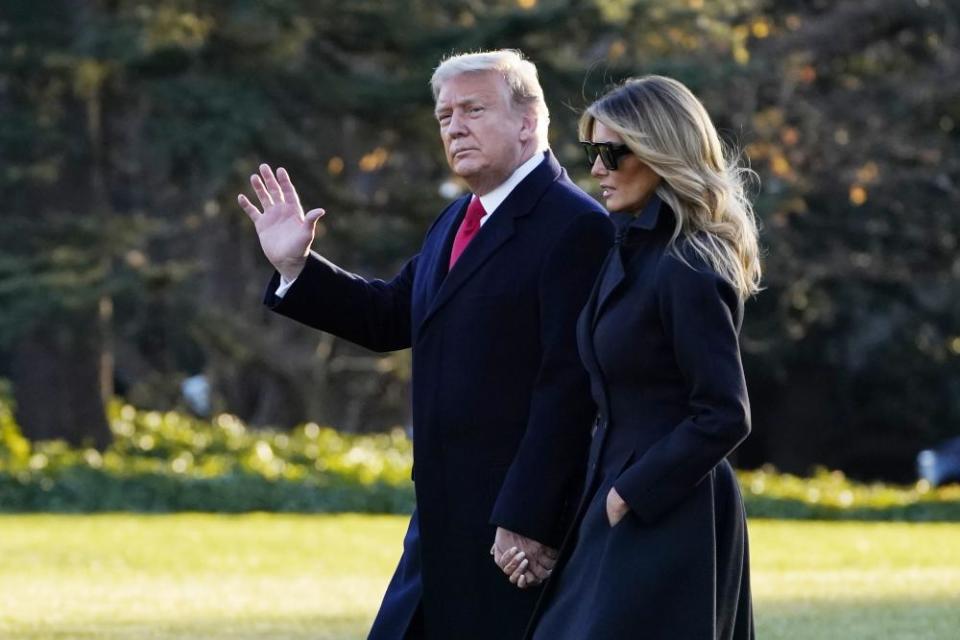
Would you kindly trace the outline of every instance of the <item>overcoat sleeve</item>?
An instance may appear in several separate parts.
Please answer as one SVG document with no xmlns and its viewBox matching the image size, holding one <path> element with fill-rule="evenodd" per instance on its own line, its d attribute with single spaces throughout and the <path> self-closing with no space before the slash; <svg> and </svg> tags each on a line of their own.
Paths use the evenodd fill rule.
<svg viewBox="0 0 960 640">
<path fill-rule="evenodd" d="M 281 278 L 276 272 L 267 287 L 264 303 L 274 311 L 316 329 L 328 332 L 372 350 L 380 352 L 404 349 L 411 346 L 411 299 L 417 256 L 409 259 L 398 275 L 388 282 L 381 280 L 368 280 L 342 269 L 312 251 L 303 270 L 282 298 L 274 295 Z"/>
<path fill-rule="evenodd" d="M 491 517 L 491 523 L 551 546 L 559 546 L 564 533 L 569 502 L 577 498 L 581 487 L 592 422 L 596 409 L 590 393 L 588 378 L 577 351 L 575 332 L 577 318 L 590 292 L 600 266 L 613 240 L 613 226 L 604 214 L 592 212 L 576 217 L 558 238 L 545 261 L 540 277 L 539 290 L 541 360 L 533 391 L 525 433 L 498 495 Z"/>
<path fill-rule="evenodd" d="M 675 352 L 676 362 L 687 389 L 690 414 L 625 469 L 614 483 L 616 490 L 638 516 L 646 522 L 654 522 L 689 495 L 697 484 L 750 433 L 750 411 L 738 340 L 739 327 L 742 316 L 742 303 L 731 285 L 702 262 L 692 258 L 690 266 L 668 251 L 661 260 L 656 277 L 659 310 L 665 337 Z"/>
</svg>

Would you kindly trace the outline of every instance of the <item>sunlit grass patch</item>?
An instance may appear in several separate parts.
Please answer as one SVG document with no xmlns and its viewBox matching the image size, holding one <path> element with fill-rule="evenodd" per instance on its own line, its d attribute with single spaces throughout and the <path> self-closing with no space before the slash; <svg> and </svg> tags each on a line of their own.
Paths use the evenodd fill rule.
<svg viewBox="0 0 960 640">
<path fill-rule="evenodd" d="M 752 573 L 759 637 L 777 640 L 875 638 L 931 640 L 955 638 L 960 627 L 960 523 L 876 523 L 755 520 L 750 522 Z"/>
<path fill-rule="evenodd" d="M 87 516 L 55 515 L 0 515 L 0 637 L 7 639 L 100 639 L 259 638 L 341 640 L 364 638 L 399 554 L 407 519 L 401 516 L 253 514 L 239 516 L 206 514 L 150 515 L 109 514 Z M 925 524 L 755 520 L 750 523 L 753 591 L 759 638 L 766 640 L 954 639 L 960 624 L 960 524 L 941 523 Z"/>
<path fill-rule="evenodd" d="M 91 516 L 0 516 L 0 637 L 7 638 L 355 638 L 368 626 L 400 550 L 405 520 L 397 517 L 319 516 L 314 517 L 255 514 L 242 516 L 204 515 L 145 516 L 113 515 Z"/>
</svg>

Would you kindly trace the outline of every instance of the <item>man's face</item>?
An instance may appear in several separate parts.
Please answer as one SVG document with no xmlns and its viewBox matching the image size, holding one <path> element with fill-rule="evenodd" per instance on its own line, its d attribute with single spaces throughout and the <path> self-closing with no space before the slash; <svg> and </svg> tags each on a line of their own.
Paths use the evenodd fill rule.
<svg viewBox="0 0 960 640">
<path fill-rule="evenodd" d="M 455 174 L 465 179 L 474 191 L 489 191 L 504 181 L 522 161 L 533 140 L 535 122 L 530 112 L 513 106 L 505 81 L 496 72 L 469 72 L 450 78 L 441 85 L 435 110 L 448 163 Z"/>
</svg>

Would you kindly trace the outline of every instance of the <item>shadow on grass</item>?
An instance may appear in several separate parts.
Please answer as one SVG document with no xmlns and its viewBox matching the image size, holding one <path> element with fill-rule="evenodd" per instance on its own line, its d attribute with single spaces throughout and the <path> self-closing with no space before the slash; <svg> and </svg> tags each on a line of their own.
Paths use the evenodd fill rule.
<svg viewBox="0 0 960 640">
<path fill-rule="evenodd" d="M 762 602 L 755 605 L 757 624 L 757 637 L 769 640 L 955 640 L 960 626 L 960 603 L 957 599 L 942 598 L 918 600 L 901 599 L 863 600 L 846 600 L 842 602 L 828 602 L 812 599 Z"/>
<path fill-rule="evenodd" d="M 175 640 L 188 639 L 221 640 L 262 640 L 267 637 L 273 640 L 363 640 L 368 632 L 371 621 L 367 616 L 344 617 L 261 617 L 255 620 L 217 619 L 206 619 L 180 620 L 174 623 L 163 620 L 147 620 L 135 622 L 93 621 L 83 624 L 74 623 L 54 624 L 35 623 L 29 627 L 10 628 L 0 624 L 0 636 L 6 640 Z"/>
<path fill-rule="evenodd" d="M 826 504 L 819 504 L 790 498 L 757 496 L 746 493 L 744 499 L 748 518 L 759 518 L 785 520 L 867 521 L 943 522 L 957 522 L 960 518 L 960 502 L 919 502 L 901 505 L 840 507 Z"/>
<path fill-rule="evenodd" d="M 960 611 L 955 600 L 945 598 L 934 600 L 856 600 L 844 602 L 826 602 L 815 600 L 762 602 L 756 606 L 757 637 L 770 640 L 954 640 L 960 624 Z M 86 624 L 35 624 L 28 628 L 13 629 L 0 627 L 2 638 L 13 640 L 165 640 L 202 638 L 208 640 L 259 640 L 266 638 L 281 640 L 364 640 L 371 621 L 366 617 L 318 617 L 261 617 L 256 620 L 216 619 L 196 619 L 172 624 L 163 620 L 132 622 L 93 622 Z"/>
</svg>

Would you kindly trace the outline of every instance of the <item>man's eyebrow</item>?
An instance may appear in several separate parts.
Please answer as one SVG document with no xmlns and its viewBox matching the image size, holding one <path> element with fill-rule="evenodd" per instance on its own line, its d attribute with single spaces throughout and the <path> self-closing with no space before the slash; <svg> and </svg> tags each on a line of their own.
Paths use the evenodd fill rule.
<svg viewBox="0 0 960 640">
<path fill-rule="evenodd" d="M 478 103 L 484 103 L 485 96 L 479 94 L 475 95 L 470 95 L 462 98 L 452 104 L 446 103 L 439 105 L 435 108 L 435 114 L 438 114 L 449 111 L 455 107 L 462 107 L 471 106 Z"/>
</svg>

